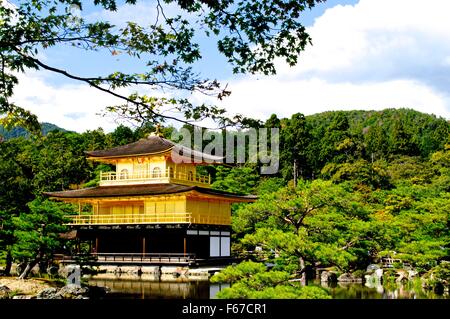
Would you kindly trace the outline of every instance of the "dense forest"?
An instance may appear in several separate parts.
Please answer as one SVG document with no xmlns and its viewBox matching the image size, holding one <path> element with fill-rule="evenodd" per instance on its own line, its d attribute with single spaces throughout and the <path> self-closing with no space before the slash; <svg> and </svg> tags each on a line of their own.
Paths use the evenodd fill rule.
<svg viewBox="0 0 450 319">
<path fill-rule="evenodd" d="M 422 277 L 422 286 L 444 289 L 449 286 L 450 270 L 449 256 L 450 162 L 449 123 L 445 120 L 410 110 L 389 110 L 378 112 L 328 112 L 306 117 L 296 113 L 289 119 L 278 119 L 273 115 L 266 123 L 267 127 L 277 126 L 281 127 L 281 169 L 278 177 L 260 178 L 247 167 L 233 169 L 223 180 L 215 183 L 233 191 L 254 192 L 260 196 L 256 203 L 238 207 L 233 215 L 234 252 L 247 261 L 226 269 L 211 279 L 217 282 L 231 282 L 233 286 L 218 293 L 223 298 L 326 298 L 328 291 L 315 287 L 301 287 L 295 280 L 312 278 L 318 270 L 325 270 L 325 281 L 344 275 L 349 280 L 366 279 L 368 266 L 381 268 L 382 257 L 396 260 L 393 268 L 383 273 L 384 284 Z M 292 182 L 294 160 L 300 177 L 295 188 Z"/>
<path fill-rule="evenodd" d="M 359 279 L 367 274 L 368 265 L 380 264 L 382 258 L 391 257 L 396 263 L 391 271 L 384 271 L 383 278 L 385 283 L 397 280 L 399 276 L 421 278 L 427 287 L 448 289 L 450 274 L 449 252 L 450 246 L 449 220 L 450 204 L 450 123 L 444 119 L 407 109 L 387 109 L 382 111 L 335 111 L 306 116 L 299 113 L 289 118 L 280 119 L 273 115 L 261 126 L 280 128 L 280 171 L 274 175 L 259 175 L 258 164 L 250 163 L 225 167 L 213 166 L 204 168 L 212 175 L 214 188 L 241 194 L 256 194 L 260 197 L 255 203 L 235 205 L 232 218 L 234 256 L 243 262 L 223 270 L 211 279 L 216 282 L 231 282 L 232 286 L 218 293 L 221 298 L 325 298 L 329 295 L 325 289 L 300 285 L 302 280 L 312 278 L 320 269 L 331 277 L 344 275 Z M 5 139 L 0 144 L 0 236 L 0 249 L 7 273 L 12 262 L 22 263 L 25 277 L 26 269 L 38 263 L 43 271 L 51 264 L 53 252 L 69 244 L 59 234 L 65 230 L 63 215 L 72 209 L 66 205 L 51 202 L 41 197 L 42 192 L 97 185 L 99 172 L 112 168 L 86 161 L 84 151 L 107 148 L 132 142 L 147 135 L 154 128 L 150 125 L 134 130 L 121 125 L 113 133 L 105 133 L 100 129 L 79 134 L 58 129 L 39 136 L 28 135 Z M 167 127 L 162 130 L 168 138 L 175 128 Z"/>
</svg>

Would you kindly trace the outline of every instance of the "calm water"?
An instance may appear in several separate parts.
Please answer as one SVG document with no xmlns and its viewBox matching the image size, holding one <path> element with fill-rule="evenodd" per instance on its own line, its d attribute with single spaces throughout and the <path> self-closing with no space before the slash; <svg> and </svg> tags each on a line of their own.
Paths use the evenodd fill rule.
<svg viewBox="0 0 450 319">
<path fill-rule="evenodd" d="M 106 286 L 110 288 L 111 292 L 107 294 L 106 299 L 214 299 L 217 292 L 229 285 L 210 284 L 208 280 L 201 280 L 189 281 L 178 278 L 165 278 L 161 281 L 156 278 L 122 277 L 97 278 L 93 277 L 88 280 L 90 285 L 99 286 Z M 404 285 L 398 285 L 394 287 L 384 288 L 381 285 L 376 287 L 370 287 L 357 283 L 340 283 L 332 285 L 318 282 L 309 282 L 308 285 L 322 286 L 328 290 L 334 299 L 424 299 L 449 298 L 449 295 L 444 296 L 422 290 L 419 285 L 412 283 Z"/>
<path fill-rule="evenodd" d="M 359 283 L 337 283 L 331 284 L 323 283 L 317 282 L 310 283 L 310 285 L 322 286 L 328 290 L 333 299 L 434 299 L 449 298 L 449 296 L 439 295 L 431 291 L 423 290 L 418 282 L 410 282 L 406 284 L 396 284 L 389 287 L 384 287 L 381 285 L 373 286 L 369 286 Z"/>
</svg>

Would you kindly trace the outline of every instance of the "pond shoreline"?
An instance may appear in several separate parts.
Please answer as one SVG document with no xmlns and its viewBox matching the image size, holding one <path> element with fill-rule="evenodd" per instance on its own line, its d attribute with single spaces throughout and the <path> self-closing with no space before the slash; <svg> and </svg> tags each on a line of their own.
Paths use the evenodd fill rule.
<svg viewBox="0 0 450 319">
<path fill-rule="evenodd" d="M 61 279 L 36 278 L 36 277 L 23 280 L 16 277 L 0 277 L 0 299 L 127 299 L 214 299 L 217 292 L 229 286 L 222 284 L 213 284 L 204 278 L 195 280 L 178 276 L 163 276 L 158 278 L 149 276 L 139 276 L 127 274 L 113 274 L 109 273 L 90 276 L 83 276 L 84 287 L 72 285 L 64 285 Z M 311 280 L 306 283 L 307 286 L 317 286 L 326 289 L 333 299 L 450 299 L 449 294 L 438 295 L 432 291 L 423 289 L 417 282 L 400 283 L 393 285 L 371 285 L 367 283 L 347 282 L 328 283 L 317 280 Z"/>
<path fill-rule="evenodd" d="M 209 280 L 187 280 L 183 278 L 152 279 L 117 275 L 118 276 L 111 275 L 107 276 L 91 276 L 87 279 L 90 286 L 108 287 L 112 290 L 104 297 L 107 299 L 214 299 L 218 291 L 229 286 L 228 284 L 214 284 L 209 282 Z M 314 286 L 321 287 L 327 291 L 333 299 L 450 299 L 448 294 L 440 295 L 436 294 L 432 291 L 426 290 L 416 283 L 410 282 L 405 284 L 401 283 L 390 285 L 372 285 L 367 283 L 355 282 L 346 282 L 326 283 L 319 280 L 311 280 L 306 283 L 307 286 Z"/>
<path fill-rule="evenodd" d="M 110 288 L 85 285 L 65 284 L 65 281 L 58 279 L 38 278 L 20 279 L 16 277 L 0 277 L 0 299 L 99 299 L 104 297 Z"/>
</svg>

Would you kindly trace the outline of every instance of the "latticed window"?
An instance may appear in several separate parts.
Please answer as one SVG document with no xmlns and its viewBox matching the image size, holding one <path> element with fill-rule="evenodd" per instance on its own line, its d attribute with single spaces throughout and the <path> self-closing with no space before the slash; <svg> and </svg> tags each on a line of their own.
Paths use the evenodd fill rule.
<svg viewBox="0 0 450 319">
<path fill-rule="evenodd" d="M 120 172 L 120 179 L 128 179 L 128 170 L 126 169 L 122 169 Z"/>
<path fill-rule="evenodd" d="M 153 167 L 152 174 L 152 178 L 160 178 L 161 176 L 161 169 L 159 167 L 155 167 L 154 169 Z"/>
<path fill-rule="evenodd" d="M 188 179 L 189 181 L 193 181 L 194 179 L 193 173 L 194 172 L 190 171 L 188 173 Z"/>
</svg>

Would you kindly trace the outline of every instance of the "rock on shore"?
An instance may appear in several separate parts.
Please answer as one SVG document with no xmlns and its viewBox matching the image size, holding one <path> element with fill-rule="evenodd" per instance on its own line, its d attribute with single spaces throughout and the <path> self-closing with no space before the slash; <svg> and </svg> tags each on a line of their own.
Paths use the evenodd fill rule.
<svg viewBox="0 0 450 319">
<path fill-rule="evenodd" d="M 356 277 L 353 275 L 349 273 L 344 273 L 337 278 L 338 282 L 357 282 L 361 283 L 363 281 L 362 278 Z"/>
<path fill-rule="evenodd" d="M 22 280 L 12 277 L 4 277 L 0 279 L 0 286 L 7 287 L 10 291 L 9 296 L 13 291 L 15 295 L 36 295 L 42 290 L 46 288 L 50 288 L 51 286 L 50 284 L 42 280 L 36 279 L 30 279 Z"/>
<path fill-rule="evenodd" d="M 35 279 L 20 280 L 15 278 L 2 278 L 0 281 L 0 299 L 95 299 L 103 297 L 110 289 L 106 287 L 81 287 L 77 285 L 70 284 L 60 288 L 52 287 L 48 283 Z"/>
<path fill-rule="evenodd" d="M 70 284 L 63 287 L 59 289 L 55 288 L 47 288 L 43 290 L 37 294 L 36 299 L 86 299 L 103 297 L 110 289 L 106 287 L 81 287 L 77 285 Z"/>
<path fill-rule="evenodd" d="M 4 285 L 0 285 L 0 299 L 8 299 L 10 295 L 11 291 L 12 290 L 8 288 L 8 287 Z"/>
</svg>

